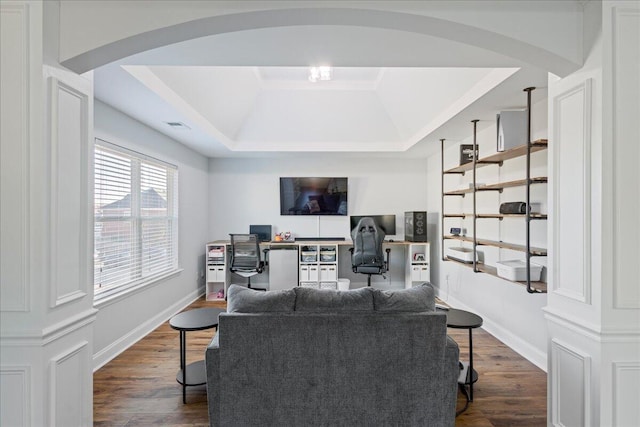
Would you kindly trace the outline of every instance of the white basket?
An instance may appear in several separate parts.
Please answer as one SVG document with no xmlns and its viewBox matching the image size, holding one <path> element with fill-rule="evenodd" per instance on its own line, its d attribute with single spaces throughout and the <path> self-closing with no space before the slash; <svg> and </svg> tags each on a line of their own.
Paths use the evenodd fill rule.
<svg viewBox="0 0 640 427">
<path fill-rule="evenodd" d="M 350 279 L 343 278 L 339 278 L 337 284 L 338 291 L 339 290 L 344 291 L 349 290 L 350 286 Z"/>
<path fill-rule="evenodd" d="M 333 289 L 333 290 L 337 289 L 337 283 L 335 282 L 320 282 L 320 289 Z"/>
<path fill-rule="evenodd" d="M 467 263 L 473 263 L 473 248 L 457 247 L 450 247 L 446 248 L 445 252 L 448 257 L 452 259 Z M 478 260 L 478 252 L 476 252 L 476 260 Z"/>
<path fill-rule="evenodd" d="M 508 260 L 506 261 L 500 261 L 496 262 L 497 274 L 499 276 L 512 281 L 527 281 L 526 272 L 526 265 L 525 261 L 519 260 Z M 530 267 L 530 281 L 539 281 L 541 276 L 542 266 L 531 262 Z"/>
<path fill-rule="evenodd" d="M 300 287 L 309 288 L 319 289 L 319 285 L 318 282 L 300 282 Z"/>
</svg>

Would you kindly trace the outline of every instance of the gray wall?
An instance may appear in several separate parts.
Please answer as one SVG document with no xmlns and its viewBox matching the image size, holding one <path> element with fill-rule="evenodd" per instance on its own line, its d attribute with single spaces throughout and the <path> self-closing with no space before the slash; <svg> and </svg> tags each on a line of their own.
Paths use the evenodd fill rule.
<svg viewBox="0 0 640 427">
<path fill-rule="evenodd" d="M 179 170 L 179 264 L 182 269 L 180 273 L 115 299 L 99 303 L 96 307 L 99 311 L 94 326 L 94 369 L 102 365 L 152 330 L 203 292 L 204 280 L 200 275 L 204 270 L 204 252 L 209 218 L 208 211 L 208 163 L 205 157 L 96 100 L 95 107 L 95 137 L 114 143 L 176 165 Z"/>
</svg>

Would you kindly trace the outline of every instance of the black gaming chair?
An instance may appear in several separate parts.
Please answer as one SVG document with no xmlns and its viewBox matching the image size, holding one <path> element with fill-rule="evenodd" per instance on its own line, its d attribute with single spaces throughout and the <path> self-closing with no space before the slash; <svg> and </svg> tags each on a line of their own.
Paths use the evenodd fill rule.
<svg viewBox="0 0 640 427">
<path fill-rule="evenodd" d="M 352 261 L 352 268 L 354 273 L 368 274 L 367 286 L 371 286 L 371 277 L 373 274 L 382 275 L 388 270 L 390 249 L 386 248 L 386 260 L 383 254 L 382 244 L 384 240 L 385 234 L 383 230 L 379 228 L 373 219 L 369 217 L 363 217 L 351 232 L 354 247 L 350 249 Z"/>
</svg>

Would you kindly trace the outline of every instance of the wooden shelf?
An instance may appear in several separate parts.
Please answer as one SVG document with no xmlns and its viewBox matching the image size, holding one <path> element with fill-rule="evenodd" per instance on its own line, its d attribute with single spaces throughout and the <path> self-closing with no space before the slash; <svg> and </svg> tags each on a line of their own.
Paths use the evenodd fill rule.
<svg viewBox="0 0 640 427">
<path fill-rule="evenodd" d="M 496 219 L 511 218 L 525 218 L 525 214 L 477 214 L 476 217 L 479 218 L 492 218 Z M 541 220 L 545 220 L 549 217 L 545 214 L 530 214 L 531 219 Z"/>
<path fill-rule="evenodd" d="M 524 179 L 511 181 L 482 186 L 477 187 L 477 191 L 490 191 L 501 190 L 505 188 L 508 188 L 522 186 L 526 186 L 528 180 Z M 549 182 L 547 177 L 536 177 L 534 178 L 530 178 L 530 184 L 540 184 Z"/>
<path fill-rule="evenodd" d="M 491 240 L 485 239 L 477 239 L 476 241 L 477 245 L 484 246 L 489 246 L 507 249 L 522 252 L 526 252 L 526 245 L 515 244 L 511 243 Z M 466 236 L 445 235 L 444 239 L 456 240 L 473 243 L 473 238 Z M 530 251 L 531 255 L 538 256 L 547 256 L 547 250 L 543 248 L 535 247 L 530 247 Z"/>
<path fill-rule="evenodd" d="M 478 271 L 483 273 L 488 274 L 506 281 L 518 284 L 526 287 L 526 281 L 512 281 L 503 277 L 499 276 L 495 267 L 481 263 L 476 263 L 476 267 Z M 535 290 L 536 292 L 545 293 L 547 292 L 547 283 L 538 281 L 531 281 L 531 288 Z M 467 267 L 473 268 L 473 263 L 467 263 L 446 257 L 445 258 L 446 261 L 450 261 Z"/>
<path fill-rule="evenodd" d="M 498 275 L 496 267 L 488 265 L 482 264 L 477 264 L 478 270 L 482 272 L 499 278 L 503 280 L 521 285 L 526 287 L 526 281 L 512 281 Z M 547 292 L 547 283 L 538 281 L 531 281 L 531 288 L 538 292 L 545 293 Z"/>
<path fill-rule="evenodd" d="M 526 144 L 511 149 L 500 152 L 494 154 L 477 160 L 476 164 L 476 168 L 487 166 L 493 164 L 501 164 L 503 161 L 519 157 L 525 155 L 527 150 L 527 145 Z M 473 169 L 473 161 L 450 169 L 443 172 L 445 174 L 459 174 Z M 535 141 L 531 142 L 531 153 L 547 149 L 548 145 L 548 139 L 540 139 Z"/>
<path fill-rule="evenodd" d="M 526 179 L 520 179 L 522 180 L 517 180 L 487 185 L 480 186 L 476 187 L 476 191 L 500 191 L 506 188 L 516 187 L 520 186 L 524 186 L 528 183 Z M 449 191 L 444 193 L 445 196 L 452 196 L 454 195 L 459 196 L 471 193 L 474 191 L 473 188 L 467 188 L 463 189 Z M 547 177 L 536 177 L 530 179 L 530 184 L 540 184 L 549 182 Z"/>
<path fill-rule="evenodd" d="M 476 217 L 485 219 L 490 218 L 496 219 L 511 218 L 525 218 L 525 214 L 477 214 Z M 471 213 L 461 213 L 459 214 L 445 214 L 444 216 L 445 218 L 456 217 L 462 218 L 475 216 Z M 530 214 L 531 219 L 541 220 L 545 220 L 548 218 L 547 214 Z"/>
</svg>

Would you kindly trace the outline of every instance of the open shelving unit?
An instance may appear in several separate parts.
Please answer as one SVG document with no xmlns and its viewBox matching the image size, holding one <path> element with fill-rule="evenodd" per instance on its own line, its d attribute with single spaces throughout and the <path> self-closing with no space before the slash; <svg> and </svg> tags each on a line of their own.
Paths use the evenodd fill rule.
<svg viewBox="0 0 640 427">
<path fill-rule="evenodd" d="M 441 252 L 443 261 L 450 261 L 473 268 L 474 272 L 479 272 L 510 280 L 498 275 L 497 268 L 478 261 L 478 246 L 489 246 L 525 253 L 526 280 L 515 282 L 524 285 L 529 293 L 547 293 L 547 286 L 545 282 L 531 280 L 531 257 L 542 257 L 547 256 L 546 248 L 534 247 L 530 245 L 531 222 L 538 220 L 547 220 L 547 214 L 531 213 L 529 209 L 530 203 L 530 189 L 532 185 L 548 183 L 548 178 L 544 176 L 531 177 L 531 154 L 548 148 L 548 142 L 545 138 L 531 142 L 531 91 L 536 88 L 526 88 L 527 96 L 527 139 L 528 143 L 478 159 L 478 146 L 476 138 L 477 120 L 473 120 L 473 158 L 471 162 L 445 170 L 444 165 L 445 139 L 441 139 L 442 195 L 441 201 L 442 227 Z M 492 191 L 502 192 L 506 188 L 525 187 L 527 208 L 525 214 L 477 214 L 477 194 L 481 192 Z M 497 240 L 481 239 L 477 237 L 477 219 L 497 219 L 501 221 L 506 218 L 524 218 L 525 224 L 526 240 L 525 244 L 519 244 Z M 526 157 L 526 178 L 487 185 L 479 185 L 476 180 L 476 173 L 477 169 L 491 165 L 502 166 L 505 161 L 521 157 Z M 446 240 L 455 240 L 472 244 L 472 262 L 464 262 L 446 256 L 445 249 Z M 468 194 L 473 196 L 473 213 L 445 213 L 445 197 L 464 197 Z M 447 218 L 457 218 L 464 219 L 468 217 L 473 219 L 472 236 L 445 234 L 445 223 Z M 445 191 L 445 175 L 463 175 L 468 172 L 472 172 L 473 178 L 468 188 L 457 189 L 450 191 Z"/>
</svg>

